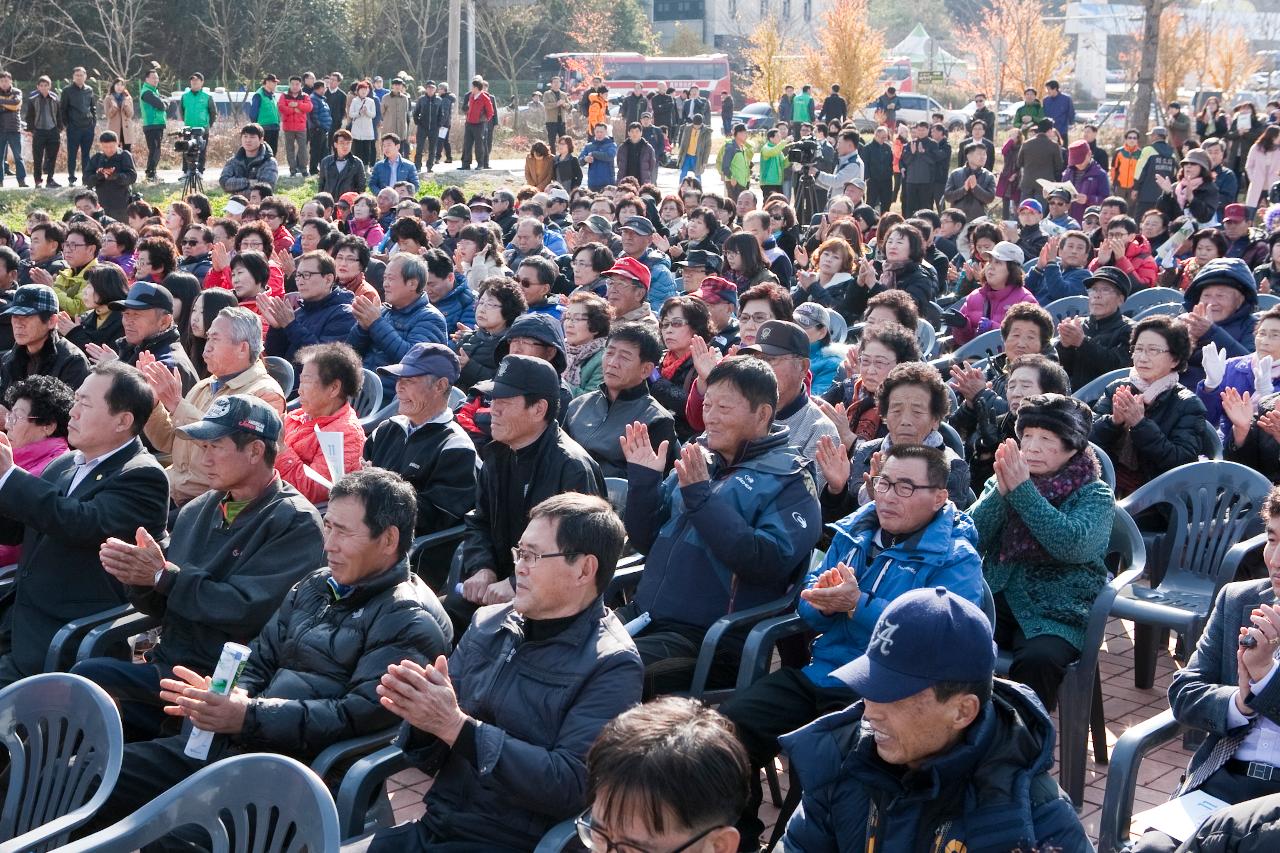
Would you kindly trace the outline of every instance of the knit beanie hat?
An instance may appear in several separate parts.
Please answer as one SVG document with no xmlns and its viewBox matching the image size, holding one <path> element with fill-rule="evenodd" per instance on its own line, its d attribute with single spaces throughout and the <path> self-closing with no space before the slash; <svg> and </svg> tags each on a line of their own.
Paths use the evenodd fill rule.
<svg viewBox="0 0 1280 853">
<path fill-rule="evenodd" d="M 1016 431 L 1019 439 L 1027 427 L 1042 428 L 1054 433 L 1068 446 L 1077 451 L 1084 449 L 1088 444 L 1094 415 L 1090 408 L 1080 400 L 1060 394 L 1042 394 L 1027 398 L 1021 403 L 1017 414 Z"/>
</svg>

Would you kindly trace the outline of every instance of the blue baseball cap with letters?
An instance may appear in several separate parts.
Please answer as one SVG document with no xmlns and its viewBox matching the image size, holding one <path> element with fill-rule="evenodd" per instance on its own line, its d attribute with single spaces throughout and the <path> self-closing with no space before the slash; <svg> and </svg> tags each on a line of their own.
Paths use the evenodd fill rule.
<svg viewBox="0 0 1280 853">
<path fill-rule="evenodd" d="M 443 344 L 423 342 L 414 345 L 409 349 L 399 363 L 377 367 L 377 373 L 398 377 L 410 377 L 423 376 L 444 377 L 452 384 L 458 380 L 460 373 L 460 363 L 456 353 Z"/>
<path fill-rule="evenodd" d="M 978 682 L 992 677 L 995 669 L 996 649 L 989 620 L 978 606 L 940 586 L 913 590 L 896 597 L 882 612 L 874 627 L 864 655 L 830 673 L 862 698 L 879 703 L 891 703 L 914 695 L 942 682 Z"/>
</svg>

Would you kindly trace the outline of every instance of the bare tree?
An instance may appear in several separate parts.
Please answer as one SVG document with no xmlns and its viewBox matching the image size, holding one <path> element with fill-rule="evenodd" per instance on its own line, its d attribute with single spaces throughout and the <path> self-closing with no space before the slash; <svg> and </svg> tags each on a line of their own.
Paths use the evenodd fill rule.
<svg viewBox="0 0 1280 853">
<path fill-rule="evenodd" d="M 1148 129 L 1154 87 L 1157 74 L 1158 57 L 1160 44 L 1161 18 L 1166 8 L 1171 4 L 1172 0 L 1142 0 L 1144 15 L 1141 35 L 1139 39 L 1140 58 L 1132 116 L 1130 125 L 1145 134 Z"/>
<path fill-rule="evenodd" d="M 530 65 L 539 59 L 556 28 L 550 25 L 554 18 L 550 13 L 550 3 L 545 0 L 538 0 L 528 5 L 508 5 L 499 0 L 479 0 L 476 5 L 476 52 L 509 84 L 511 95 L 515 97 L 519 79 Z"/>
<path fill-rule="evenodd" d="M 43 16 L 31 13 L 30 4 L 16 0 L 0 0 L 0 67 L 6 67 L 33 57 L 41 48 L 45 38 L 43 30 L 45 20 Z"/>
<path fill-rule="evenodd" d="M 199 31 L 218 56 L 219 68 L 218 81 L 225 85 L 235 73 L 236 57 L 236 45 L 239 33 L 239 13 L 243 4 L 237 0 L 207 0 L 205 7 L 194 19 Z"/>
<path fill-rule="evenodd" d="M 435 64 L 435 59 L 439 54 L 439 34 L 448 23 L 448 0 L 416 0 L 409 3 L 385 3 L 382 8 L 384 25 L 380 28 L 406 70 L 414 74 L 420 80 L 428 79 Z"/>
<path fill-rule="evenodd" d="M 108 74 L 128 79 L 134 76 L 149 55 L 144 49 L 147 28 L 151 18 L 151 0 L 79 0 L 75 2 L 50 3 L 45 8 L 53 37 L 76 50 L 83 51 Z M 30 7 L 24 7 L 21 14 L 34 16 Z"/>
</svg>

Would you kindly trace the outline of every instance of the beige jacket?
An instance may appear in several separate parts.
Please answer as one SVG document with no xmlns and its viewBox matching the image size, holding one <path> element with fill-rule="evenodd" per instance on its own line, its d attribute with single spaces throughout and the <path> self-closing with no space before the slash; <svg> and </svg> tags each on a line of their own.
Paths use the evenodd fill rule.
<svg viewBox="0 0 1280 853">
<path fill-rule="evenodd" d="M 116 132 L 122 145 L 137 143 L 140 134 L 134 124 L 134 103 L 131 95 L 126 92 L 122 102 L 118 104 L 115 98 L 109 94 L 104 96 L 101 107 L 102 114 L 106 120 L 107 129 Z"/>
<path fill-rule="evenodd" d="M 267 402 L 283 415 L 285 398 L 281 387 L 267 372 L 263 362 L 259 361 L 217 390 L 213 389 L 214 377 L 207 377 L 196 384 L 171 414 L 161 405 L 156 405 L 144 429 L 146 437 L 163 461 L 168 457 L 168 474 L 172 499 L 179 507 L 209 490 L 208 478 L 200 468 L 199 449 L 197 443 L 176 436 L 176 428 L 198 421 L 216 398 L 236 394 L 257 396 Z"/>
</svg>

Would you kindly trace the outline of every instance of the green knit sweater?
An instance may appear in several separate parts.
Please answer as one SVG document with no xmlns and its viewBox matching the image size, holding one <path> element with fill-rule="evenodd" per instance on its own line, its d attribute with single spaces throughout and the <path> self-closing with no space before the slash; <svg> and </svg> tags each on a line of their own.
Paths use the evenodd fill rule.
<svg viewBox="0 0 1280 853">
<path fill-rule="evenodd" d="M 1099 480 L 1083 486 L 1056 508 L 1048 502 L 1028 479 L 1007 495 L 1001 495 L 992 476 L 978 501 L 968 509 L 978 531 L 985 576 L 993 594 L 1003 593 L 1026 638 L 1048 635 L 1060 637 L 1079 649 L 1082 644 L 1089 612 L 1108 575 L 1104 560 L 1110 538 L 1115 505 L 1112 490 Z M 1053 562 L 998 562 L 1002 532 L 1009 511 L 1017 512 Z"/>
</svg>

